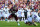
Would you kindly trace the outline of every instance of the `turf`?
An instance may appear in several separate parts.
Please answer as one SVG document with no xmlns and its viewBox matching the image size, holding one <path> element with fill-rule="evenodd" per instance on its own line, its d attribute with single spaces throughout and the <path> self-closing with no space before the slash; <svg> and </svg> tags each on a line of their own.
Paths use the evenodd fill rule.
<svg viewBox="0 0 40 27">
<path fill-rule="evenodd" d="M 36 23 L 39 25 L 37 26 L 25 24 L 23 21 L 18 22 L 20 23 L 20 26 L 18 26 L 16 22 L 13 21 L 13 22 L 1 21 L 0 22 L 0 27 L 40 27 L 40 23 Z"/>
</svg>

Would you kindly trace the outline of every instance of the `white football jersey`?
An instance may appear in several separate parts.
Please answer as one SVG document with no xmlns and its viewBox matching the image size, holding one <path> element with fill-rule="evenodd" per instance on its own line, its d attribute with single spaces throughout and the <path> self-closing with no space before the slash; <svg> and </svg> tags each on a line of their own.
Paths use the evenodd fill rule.
<svg viewBox="0 0 40 27">
<path fill-rule="evenodd" d="M 8 14 L 9 13 L 9 9 L 7 8 L 8 9 L 4 8 L 4 10 L 3 10 L 5 14 Z"/>
<path fill-rule="evenodd" d="M 10 13 L 9 12 L 9 8 L 5 9 L 4 7 L 3 12 L 3 16 L 5 17 L 9 17 Z"/>
<path fill-rule="evenodd" d="M 20 10 L 22 9 L 18 10 L 17 15 L 17 17 L 21 17 L 22 10 Z"/>
</svg>

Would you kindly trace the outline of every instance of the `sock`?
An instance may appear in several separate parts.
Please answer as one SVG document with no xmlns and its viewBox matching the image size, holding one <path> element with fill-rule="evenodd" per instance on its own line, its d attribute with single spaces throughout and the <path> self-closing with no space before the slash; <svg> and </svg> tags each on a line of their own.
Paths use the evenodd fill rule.
<svg viewBox="0 0 40 27">
<path fill-rule="evenodd" d="M 17 23 L 19 23 L 19 20 L 17 20 Z"/>
<path fill-rule="evenodd" d="M 9 20 L 8 21 L 9 23 Z"/>
<path fill-rule="evenodd" d="M 2 19 L 1 20 L 2 22 Z"/>
<path fill-rule="evenodd" d="M 24 19 L 25 21 L 25 18 Z"/>
<path fill-rule="evenodd" d="M 17 22 L 19 27 L 19 25 L 20 25 L 18 20 Z"/>
<path fill-rule="evenodd" d="M 23 17 L 22 20 L 23 22 Z"/>
<path fill-rule="evenodd" d="M 37 24 L 35 23 L 32 24 L 35 26 L 37 26 Z"/>
<path fill-rule="evenodd" d="M 12 20 L 11 19 L 11 21 L 12 21 Z"/>
</svg>

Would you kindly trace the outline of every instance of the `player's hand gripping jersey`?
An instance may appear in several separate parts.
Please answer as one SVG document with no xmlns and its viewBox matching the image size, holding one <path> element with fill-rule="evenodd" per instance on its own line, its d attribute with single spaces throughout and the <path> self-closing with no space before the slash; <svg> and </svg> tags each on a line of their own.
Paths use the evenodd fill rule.
<svg viewBox="0 0 40 27">
<path fill-rule="evenodd" d="M 24 22 L 26 23 L 27 22 L 32 22 L 32 17 L 27 18 Z"/>
</svg>

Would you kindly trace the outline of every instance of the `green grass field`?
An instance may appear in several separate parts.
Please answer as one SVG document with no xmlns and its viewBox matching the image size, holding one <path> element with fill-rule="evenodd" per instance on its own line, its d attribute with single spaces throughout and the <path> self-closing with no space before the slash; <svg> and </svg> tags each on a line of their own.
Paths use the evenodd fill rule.
<svg viewBox="0 0 40 27">
<path fill-rule="evenodd" d="M 27 24 L 25 24 L 25 23 L 21 21 L 19 22 L 20 24 L 20 26 L 18 26 L 16 22 L 10 22 L 4 21 L 0 21 L 0 27 L 36 27 L 40 27 L 40 23 L 36 23 L 39 25 L 37 26 L 31 25 L 31 26 Z"/>
</svg>

